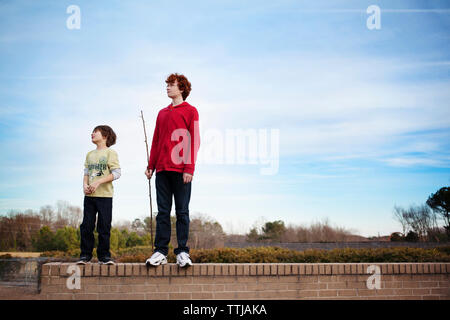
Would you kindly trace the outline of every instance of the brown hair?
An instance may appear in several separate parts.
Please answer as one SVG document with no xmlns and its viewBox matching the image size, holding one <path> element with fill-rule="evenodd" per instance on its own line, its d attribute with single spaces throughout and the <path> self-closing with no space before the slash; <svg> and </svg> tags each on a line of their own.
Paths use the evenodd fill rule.
<svg viewBox="0 0 450 320">
<path fill-rule="evenodd" d="M 115 144 L 116 142 L 116 135 L 112 128 L 106 125 L 100 125 L 96 127 L 95 127 L 93 131 L 94 132 L 98 130 L 99 131 L 100 131 L 103 137 L 106 138 L 106 146 L 109 147 Z"/>
<path fill-rule="evenodd" d="M 174 74 L 169 75 L 165 82 L 169 84 L 173 84 L 176 80 L 177 81 L 178 89 L 183 92 L 182 93 L 183 100 L 184 100 L 189 96 L 191 89 L 191 84 L 185 76 L 181 74 L 176 73 L 172 73 Z"/>
</svg>

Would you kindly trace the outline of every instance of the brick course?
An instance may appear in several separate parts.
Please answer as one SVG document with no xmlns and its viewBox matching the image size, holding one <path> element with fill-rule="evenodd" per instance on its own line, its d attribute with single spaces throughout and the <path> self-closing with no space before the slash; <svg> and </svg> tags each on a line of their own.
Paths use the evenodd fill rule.
<svg viewBox="0 0 450 320">
<path fill-rule="evenodd" d="M 450 263 L 339 263 L 297 264 L 293 263 L 281 264 L 274 263 L 238 264 L 195 264 L 187 269 L 180 269 L 174 264 L 168 264 L 154 268 L 147 269 L 144 263 L 119 263 L 112 266 L 93 264 L 80 266 L 79 290 L 67 284 L 77 283 L 72 274 L 67 273 L 71 264 L 54 262 L 42 265 L 40 295 L 45 299 L 93 300 L 102 299 L 114 299 L 118 300 L 143 299 L 159 300 L 164 299 L 341 299 L 381 299 L 450 300 Z M 379 288 L 367 286 L 378 282 L 367 280 L 374 275 L 366 271 L 370 265 L 378 266 L 381 271 L 379 284 Z"/>
</svg>

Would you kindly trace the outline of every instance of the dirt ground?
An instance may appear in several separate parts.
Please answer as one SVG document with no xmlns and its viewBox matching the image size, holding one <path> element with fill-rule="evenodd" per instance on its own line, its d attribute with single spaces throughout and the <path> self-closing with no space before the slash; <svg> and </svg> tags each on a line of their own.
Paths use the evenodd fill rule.
<svg viewBox="0 0 450 320">
<path fill-rule="evenodd" d="M 9 254 L 10 255 L 14 258 L 36 258 L 40 257 L 41 252 L 0 252 L 0 256 L 3 255 Z"/>
<path fill-rule="evenodd" d="M 42 300 L 41 296 L 37 293 L 37 289 L 32 287 L 12 286 L 8 286 L 0 285 L 0 300 Z"/>
</svg>

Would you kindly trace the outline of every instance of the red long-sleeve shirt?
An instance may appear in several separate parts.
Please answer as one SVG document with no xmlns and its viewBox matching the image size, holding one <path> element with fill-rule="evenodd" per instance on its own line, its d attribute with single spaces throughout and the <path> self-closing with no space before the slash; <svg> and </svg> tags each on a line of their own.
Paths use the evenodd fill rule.
<svg viewBox="0 0 450 320">
<path fill-rule="evenodd" d="M 185 101 L 177 106 L 170 105 L 159 111 L 156 122 L 151 149 L 150 157 L 147 169 L 157 170 L 155 172 L 164 171 L 168 171 L 185 172 L 193 175 L 195 168 L 195 164 L 200 143 L 199 128 L 199 117 L 197 109 Z"/>
</svg>

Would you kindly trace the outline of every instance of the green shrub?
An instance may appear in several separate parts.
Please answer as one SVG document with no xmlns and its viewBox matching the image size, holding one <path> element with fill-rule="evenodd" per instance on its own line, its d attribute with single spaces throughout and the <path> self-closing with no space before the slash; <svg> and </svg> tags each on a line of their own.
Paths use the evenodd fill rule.
<svg viewBox="0 0 450 320">
<path fill-rule="evenodd" d="M 126 246 L 128 247 L 132 247 L 141 246 L 144 244 L 144 240 L 135 232 L 131 232 L 129 235 L 127 240 L 126 241 Z"/>
<path fill-rule="evenodd" d="M 390 241 L 394 242 L 405 241 L 405 238 L 406 237 L 402 236 L 402 234 L 398 232 L 395 232 L 390 235 Z"/>
<path fill-rule="evenodd" d="M 33 247 L 36 251 L 41 251 L 54 250 L 56 249 L 55 242 L 55 237 L 49 226 L 43 226 L 39 231 L 36 236 L 32 239 Z"/>
<path fill-rule="evenodd" d="M 417 248 L 382 248 L 354 249 L 350 248 L 327 250 L 307 249 L 309 250 L 299 251 L 277 247 L 252 247 L 239 249 L 235 248 L 201 249 L 191 249 L 190 255 L 194 263 L 322 263 L 377 262 L 430 262 L 434 261 L 445 262 L 450 262 L 450 246 L 442 248 L 425 249 Z M 144 262 L 152 253 L 150 247 L 138 247 L 120 251 L 116 257 L 119 262 Z M 174 253 L 170 252 L 168 256 L 168 261 L 173 264 L 176 260 Z"/>
<path fill-rule="evenodd" d="M 412 231 L 409 231 L 405 238 L 406 241 L 411 242 L 415 242 L 419 241 L 419 236 L 416 232 Z"/>
<path fill-rule="evenodd" d="M 439 247 L 436 247 L 436 251 L 437 250 L 442 253 L 449 255 L 450 255 L 450 246 L 443 246 Z"/>
<path fill-rule="evenodd" d="M 199 249 L 191 249 L 190 254 L 191 258 L 194 263 L 340 263 L 385 262 L 450 262 L 450 246 L 427 249 L 402 247 L 394 248 L 372 248 L 358 249 L 348 248 L 328 250 L 309 249 L 302 251 L 293 250 L 279 247 L 259 247 L 237 248 Z M 119 249 L 112 253 L 112 257 L 118 262 L 143 262 L 151 256 L 153 250 L 148 246 L 139 246 L 137 247 Z M 79 249 L 68 252 L 45 252 L 41 256 L 66 258 L 79 256 Z M 171 249 L 168 258 L 168 263 L 176 263 L 176 258 Z"/>
</svg>

